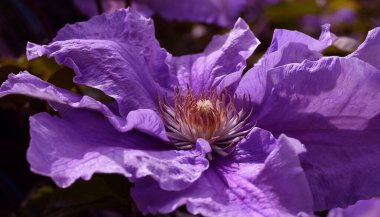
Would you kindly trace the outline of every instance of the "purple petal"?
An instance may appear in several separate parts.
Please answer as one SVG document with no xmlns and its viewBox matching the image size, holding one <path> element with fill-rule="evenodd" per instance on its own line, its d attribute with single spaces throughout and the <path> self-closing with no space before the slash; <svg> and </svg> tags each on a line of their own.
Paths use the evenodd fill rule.
<svg viewBox="0 0 380 217">
<path fill-rule="evenodd" d="M 369 31 L 367 36 L 364 42 L 360 45 L 358 49 L 349 56 L 351 57 L 356 57 L 370 64 L 379 69 L 380 69 L 380 63 L 379 59 L 380 51 L 380 28 L 376 28 L 370 31 Z"/>
<path fill-rule="evenodd" d="M 286 46 L 290 43 L 300 43 L 308 46 L 309 49 L 315 51 L 321 51 L 332 44 L 333 40 L 337 37 L 332 33 L 330 31 L 330 25 L 327 24 L 322 26 L 322 32 L 320 36 L 319 41 L 303 33 L 297 31 L 293 31 L 281 29 L 276 29 L 274 32 L 271 44 L 267 51 L 269 53 L 277 51 Z"/>
<path fill-rule="evenodd" d="M 237 19 L 239 15 L 243 10 L 247 4 L 245 0 L 225 0 L 221 1 L 205 0 L 159 0 L 161 1 L 153 0 L 138 0 L 132 2 L 132 6 L 144 14 L 150 16 L 155 13 L 159 15 L 168 20 L 175 20 L 182 21 L 186 20 L 196 22 L 202 22 L 212 24 L 216 24 L 220 26 L 232 26 Z"/>
<path fill-rule="evenodd" d="M 329 25 L 324 25 L 322 27 L 322 31 L 319 41 L 313 38 L 300 32 L 296 31 L 283 30 L 279 29 L 275 30 L 271 45 L 268 50 L 264 55 L 243 77 L 237 87 L 235 93 L 241 98 L 245 95 L 249 95 L 253 103 L 261 104 L 262 100 L 264 99 L 264 95 L 268 90 L 266 77 L 269 70 L 276 67 L 292 63 L 299 63 L 307 59 L 310 60 L 316 60 L 322 57 L 322 54 L 318 51 L 330 45 L 336 36 L 329 32 Z"/>
<path fill-rule="evenodd" d="M 285 135 L 281 135 L 277 141 L 270 132 L 263 130 L 259 128 L 255 128 L 246 138 L 240 142 L 236 154 L 231 161 L 225 161 L 225 159 L 218 159 L 218 165 L 229 164 L 223 168 L 227 168 L 225 176 L 227 180 L 230 172 L 253 183 L 259 189 L 270 189 L 266 196 L 270 200 L 272 204 L 277 204 L 277 209 L 285 213 L 291 213 L 295 214 L 301 211 L 308 212 L 312 210 L 312 199 L 310 190 L 303 170 L 300 166 L 298 158 L 298 154 L 305 152 L 303 145 L 298 140 L 286 137 Z M 268 213 L 267 216 L 273 216 Z"/>
<path fill-rule="evenodd" d="M 278 204 L 279 208 L 277 209 L 284 209 L 283 212 L 287 213 L 296 214 L 300 212 L 306 212 L 311 213 L 313 206 L 312 195 L 303 170 L 300 165 L 298 154 L 305 152 L 303 145 L 298 140 L 281 135 L 277 141 L 277 148 L 272 152 L 270 154 L 264 163 L 265 165 L 262 171 L 257 176 L 254 181 L 254 184 L 261 189 L 270 189 L 271 194 L 267 196 L 272 203 Z"/>
<path fill-rule="evenodd" d="M 313 61 L 305 61 L 300 64 L 291 64 L 276 68 L 268 72 L 266 89 L 265 98 L 261 105 L 256 106 L 258 126 L 271 132 L 275 135 L 283 133 L 299 140 L 306 146 L 307 152 L 301 155 L 301 162 L 310 184 L 314 198 L 314 207 L 317 211 L 339 206 L 345 206 L 361 199 L 365 199 L 380 193 L 376 186 L 380 186 L 380 166 L 378 159 L 380 155 L 380 124 L 380 72 L 372 66 L 356 58 L 348 58 L 331 57 Z M 361 181 L 365 176 L 365 182 Z"/>
<path fill-rule="evenodd" d="M 235 92 L 241 99 L 245 95 L 249 95 L 253 103 L 261 104 L 264 99 L 266 92 L 270 90 L 267 84 L 267 76 L 268 71 L 276 67 L 292 63 L 299 63 L 307 59 L 312 60 L 316 60 L 322 57 L 320 53 L 316 51 L 312 51 L 305 45 L 301 43 L 289 43 L 289 44 L 276 51 L 269 53 L 265 54 L 254 67 L 247 72 L 241 79 Z"/>
<path fill-rule="evenodd" d="M 154 28 L 152 20 L 145 18 L 138 14 L 127 9 L 123 10 L 119 10 L 112 14 L 105 14 L 94 17 L 88 21 L 66 26 L 60 30 L 57 36 L 51 44 L 44 46 L 29 43 L 27 49 L 28 58 L 31 59 L 44 55 L 55 58 L 58 63 L 66 65 L 74 69 L 76 73 L 75 82 L 93 87 L 101 90 L 116 100 L 122 116 L 124 116 L 131 110 L 142 108 L 150 108 L 155 109 L 160 88 L 169 88 L 174 81 L 169 74 L 168 68 L 165 62 L 167 55 L 166 51 L 160 48 L 154 34 Z"/>
<path fill-rule="evenodd" d="M 355 204 L 343 209 L 344 208 L 335 208 L 329 211 L 329 212 L 327 217 L 376 217 L 380 216 L 380 198 L 376 198 L 369 200 L 365 200 L 359 201 Z"/>
<path fill-rule="evenodd" d="M 63 118 L 53 117 L 46 113 L 41 113 L 30 118 L 31 132 L 31 141 L 27 156 L 33 172 L 51 177 L 60 187 L 66 187 L 70 185 L 77 179 L 81 178 L 87 180 L 95 173 L 116 173 L 124 175 L 133 181 L 142 177 L 149 176 L 158 181 L 160 188 L 167 190 L 180 190 L 187 187 L 201 176 L 202 172 L 208 168 L 209 164 L 201 148 L 191 151 L 175 151 L 159 140 L 140 133 L 132 132 L 122 133 L 114 129 L 106 119 L 91 111 L 79 110 L 73 110 L 62 114 Z"/>
<path fill-rule="evenodd" d="M 297 153 L 300 151 L 294 148 L 301 145 L 298 141 L 282 136 L 277 142 L 270 133 L 257 128 L 246 141 L 239 146 L 241 156 L 240 161 L 231 164 L 229 159 L 218 158 L 216 163 L 212 161 L 209 169 L 194 183 L 186 189 L 179 191 L 163 191 L 153 179 L 140 179 L 132 190 L 132 195 L 140 209 L 145 213 L 168 213 L 180 206 L 186 204 L 189 212 L 206 216 L 242 216 L 263 216 L 271 217 L 294 216 L 301 211 L 310 212 L 312 207 L 311 194 L 306 179 L 300 166 Z M 263 162 L 256 162 L 261 160 L 255 158 L 254 150 L 259 150 L 261 145 L 265 149 L 272 149 Z M 252 171 L 250 175 L 240 171 Z"/>
<path fill-rule="evenodd" d="M 229 164 L 234 164 L 241 165 L 246 164 L 245 168 L 250 168 L 253 162 L 258 165 L 263 166 L 265 161 L 271 152 L 278 146 L 277 141 L 270 132 L 256 127 L 251 130 L 251 132 L 237 144 L 237 148 L 234 154 L 226 158 L 222 158 L 222 162 L 223 161 L 229 162 Z M 254 172 L 253 170 L 247 174 L 253 174 Z"/>
<path fill-rule="evenodd" d="M 216 87 L 220 90 L 239 80 L 242 72 L 246 65 L 246 60 L 253 52 L 260 42 L 257 39 L 243 20 L 239 19 L 230 33 L 222 36 L 215 36 L 203 53 L 178 57 L 174 57 L 170 60 L 171 64 L 171 70 L 178 75 L 177 76 L 180 86 L 185 90 L 188 84 L 193 90 L 200 92 L 208 90 L 212 87 Z"/>
<path fill-rule="evenodd" d="M 142 109 L 131 111 L 124 119 L 111 112 L 107 106 L 87 96 L 81 96 L 66 90 L 54 86 L 26 72 L 22 72 L 16 75 L 10 74 L 7 81 L 3 83 L 0 89 L 0 97 L 12 94 L 18 94 L 25 95 L 49 101 L 51 103 L 57 103 L 75 108 L 79 108 L 88 109 L 102 113 L 118 131 L 125 132 L 134 129 L 139 129 L 139 130 L 155 136 L 167 141 L 168 139 L 166 134 L 164 125 L 161 120 L 160 116 L 155 112 L 149 109 Z M 54 107 L 59 110 L 57 106 Z"/>
</svg>

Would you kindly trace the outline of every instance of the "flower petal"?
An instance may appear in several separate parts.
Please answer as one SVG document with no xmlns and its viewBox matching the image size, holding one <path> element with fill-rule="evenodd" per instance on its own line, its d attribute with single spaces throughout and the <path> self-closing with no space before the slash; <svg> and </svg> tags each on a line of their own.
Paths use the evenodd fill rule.
<svg viewBox="0 0 380 217">
<path fill-rule="evenodd" d="M 311 213 L 313 206 L 312 196 L 308 182 L 299 161 L 298 155 L 305 152 L 304 146 L 297 140 L 286 136 L 282 134 L 277 141 L 277 146 L 270 154 L 264 163 L 264 167 L 257 176 L 253 182 L 259 189 L 270 189 L 271 194 L 267 196 L 272 203 L 279 209 L 286 213 L 289 213 L 295 215 L 300 212 L 304 212 Z M 251 145 L 248 142 L 246 146 Z"/>
<path fill-rule="evenodd" d="M 378 159 L 380 155 L 380 118 L 380 73 L 376 68 L 356 58 L 348 58 L 330 57 L 314 61 L 305 61 L 300 64 L 291 64 L 276 68 L 268 72 L 265 98 L 259 107 L 257 116 L 258 126 L 268 130 L 277 136 L 283 133 L 299 140 L 307 147 L 307 152 L 301 155 L 301 162 L 310 184 L 314 198 L 314 206 L 317 211 L 339 206 L 343 207 L 360 199 L 365 199 L 380 193 L 376 186 L 380 186 L 380 166 Z M 361 180 L 365 176 L 365 183 Z"/>
<path fill-rule="evenodd" d="M 280 66 L 292 63 L 299 63 L 307 59 L 312 60 L 316 60 L 322 57 L 322 56 L 319 52 L 310 50 L 307 46 L 301 43 L 289 43 L 289 44 L 276 51 L 269 53 L 265 54 L 254 67 L 247 72 L 241 79 L 239 83 L 235 92 L 240 99 L 242 99 L 244 95 L 250 96 L 252 102 L 257 104 L 261 104 L 264 99 L 266 93 L 270 88 L 267 84 L 267 74 L 270 69 Z"/>
<path fill-rule="evenodd" d="M 273 146 L 272 150 L 260 167 L 255 167 L 255 157 L 251 158 L 244 158 L 245 164 L 243 161 L 230 164 L 230 161 L 224 162 L 224 158 L 218 158 L 216 162 L 211 162 L 211 167 L 202 174 L 201 178 L 186 189 L 179 191 L 165 191 L 159 188 L 155 181 L 151 179 L 143 179 L 138 181 L 132 191 L 132 195 L 140 209 L 145 213 L 149 212 L 154 213 L 167 213 L 182 205 L 186 204 L 189 212 L 206 216 L 224 216 L 228 217 L 261 216 L 267 217 L 286 216 L 295 216 L 301 211 L 310 212 L 312 207 L 312 203 L 310 191 L 304 174 L 299 162 L 297 152 L 294 147 L 301 145 L 298 141 L 282 136 L 277 142 L 269 132 L 257 129 L 251 134 L 256 134 L 238 148 L 244 149 L 241 154 L 254 156 L 257 154 L 252 152 L 262 146 L 264 147 Z M 240 170 L 248 171 L 251 170 L 252 174 L 245 173 L 245 175 L 239 174 Z M 248 167 L 253 167 L 257 170 L 252 170 Z M 268 141 L 270 144 L 263 144 Z M 250 146 L 257 147 L 252 149 Z M 262 137 L 255 141 L 258 137 Z"/>
<path fill-rule="evenodd" d="M 346 208 L 335 208 L 330 210 L 327 216 L 328 217 L 376 217 L 380 216 L 380 198 L 374 198 L 372 199 L 359 201 L 353 205 L 350 206 Z"/>
<path fill-rule="evenodd" d="M 369 31 L 367 36 L 364 42 L 360 45 L 358 49 L 349 56 L 351 57 L 356 57 L 370 64 L 379 69 L 380 69 L 380 63 L 379 59 L 380 51 L 380 28 L 376 28 L 370 31 Z"/>
<path fill-rule="evenodd" d="M 322 58 L 321 50 L 330 45 L 336 36 L 329 31 L 329 25 L 324 25 L 322 28 L 322 32 L 319 41 L 313 38 L 300 32 L 280 29 L 275 30 L 271 45 L 263 56 L 242 78 L 235 91 L 238 97 L 242 99 L 244 95 L 250 96 L 253 103 L 261 104 L 261 103 L 265 96 L 264 95 L 268 90 L 266 77 L 269 70 L 276 67 L 292 63 L 299 63 L 305 60 L 316 60 Z"/>
<path fill-rule="evenodd" d="M 131 111 L 124 119 L 111 112 L 107 106 L 87 96 L 82 96 L 54 86 L 32 75 L 25 71 L 16 75 L 10 74 L 7 81 L 2 84 L 0 88 L 0 97 L 13 94 L 20 94 L 37 98 L 49 101 L 55 109 L 60 110 L 57 105 L 52 104 L 57 103 L 75 108 L 80 108 L 87 109 L 99 112 L 103 114 L 118 131 L 125 132 L 133 129 L 137 129 L 167 141 L 168 139 L 165 131 L 165 127 L 159 115 L 151 109 L 142 109 Z"/>
<path fill-rule="evenodd" d="M 175 20 L 182 21 L 187 20 L 195 22 L 203 22 L 211 24 L 216 24 L 220 26 L 232 26 L 246 5 L 246 0 L 224 0 L 220 1 L 206 0 L 159 0 L 161 1 L 153 0 L 140 0 L 132 2 L 132 6 L 144 14 L 150 16 L 155 13 L 163 17 L 168 20 Z"/>
<path fill-rule="evenodd" d="M 267 53 L 271 53 L 281 49 L 286 46 L 290 43 L 300 43 L 308 46 L 309 49 L 315 51 L 321 51 L 332 44 L 332 43 L 336 37 L 333 33 L 330 32 L 330 24 L 326 24 L 322 26 L 322 32 L 319 39 L 317 40 L 301 32 L 282 29 L 277 29 L 274 31 L 272 41 L 270 46 L 267 51 Z"/>
<path fill-rule="evenodd" d="M 243 20 L 239 19 L 236 23 L 232 31 L 228 34 L 220 36 L 215 36 L 212 41 L 207 47 L 203 53 L 178 57 L 174 57 L 170 60 L 171 70 L 178 75 L 177 76 L 180 86 L 185 90 L 188 84 L 193 90 L 198 92 L 210 90 L 211 87 L 216 87 L 220 90 L 239 80 L 242 72 L 246 65 L 246 60 L 253 52 L 260 42 L 257 39 Z"/>
<path fill-rule="evenodd" d="M 74 70 L 76 74 L 74 81 L 77 83 L 87 85 L 101 90 L 116 100 L 122 116 L 127 115 L 129 111 L 141 108 L 148 108 L 155 109 L 157 105 L 157 98 L 160 88 L 169 88 L 176 78 L 170 76 L 165 60 L 167 56 L 166 51 L 160 48 L 157 40 L 155 39 L 153 22 L 128 9 L 123 10 L 119 10 L 111 14 L 105 14 L 93 17 L 89 21 L 66 26 L 58 32 L 57 36 L 51 44 L 44 46 L 28 43 L 27 50 L 27 57 L 31 59 L 44 55 L 55 58 L 58 63 L 66 65 Z"/>
<path fill-rule="evenodd" d="M 179 151 L 173 150 L 161 141 L 153 137 L 133 131 L 122 133 L 116 130 L 101 116 L 91 111 L 77 109 L 62 113 L 63 118 L 53 117 L 46 113 L 40 113 L 30 118 L 31 132 L 31 141 L 27 156 L 33 172 L 51 177 L 60 187 L 66 187 L 70 185 L 77 179 L 82 178 L 88 181 L 94 173 L 119 173 L 129 178 L 133 181 L 142 177 L 149 176 L 158 182 L 161 188 L 167 190 L 182 190 L 199 178 L 203 171 L 207 169 L 209 165 L 200 147 L 192 151 Z"/>
</svg>

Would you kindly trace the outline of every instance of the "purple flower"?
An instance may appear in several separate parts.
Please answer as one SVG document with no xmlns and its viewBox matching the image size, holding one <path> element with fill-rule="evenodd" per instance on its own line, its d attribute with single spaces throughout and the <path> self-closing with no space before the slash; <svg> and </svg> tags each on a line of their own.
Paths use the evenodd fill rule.
<svg viewBox="0 0 380 217">
<path fill-rule="evenodd" d="M 159 15 L 167 20 L 201 22 L 211 24 L 216 24 L 220 26 L 233 26 L 233 25 L 247 5 L 247 0 L 225 0 L 221 1 L 209 0 L 163 0 L 159 1 L 153 0 L 134 0 L 131 5 L 133 7 L 146 16 L 151 16 L 155 14 Z"/>
<path fill-rule="evenodd" d="M 262 12 L 262 7 L 268 5 L 277 4 L 280 0 L 218 0 L 159 0 L 161 1 L 153 0 L 131 0 L 131 7 L 143 14 L 143 15 L 148 16 L 158 15 L 167 20 L 169 20 L 200 22 L 222 26 L 232 26 L 243 12 L 247 12 L 247 16 L 250 20 L 259 17 Z M 89 16 L 93 16 L 99 13 L 98 11 L 95 0 L 75 0 L 75 2 L 82 12 Z M 124 0 L 101 0 L 102 7 L 104 11 L 109 13 L 121 8 L 127 7 Z"/>
<path fill-rule="evenodd" d="M 323 57 L 316 51 L 323 49 L 320 44 L 316 43 L 296 32 L 276 31 L 271 45 L 263 59 L 243 77 L 236 94 L 250 93 L 252 99 L 258 106 L 254 108 L 258 114 L 258 126 L 268 130 L 276 136 L 281 133 L 299 139 L 305 146 L 308 151 L 300 155 L 302 167 L 305 171 L 314 199 L 314 210 L 322 210 L 338 206 L 343 207 L 353 203 L 359 199 L 366 199 L 379 193 L 377 187 L 380 183 L 380 178 L 378 174 L 379 167 L 377 159 L 380 153 L 379 121 L 380 111 L 378 107 L 379 97 L 379 63 L 378 58 L 380 30 L 376 28 L 368 33 L 367 39 L 355 52 L 346 57 Z M 332 40 L 327 34 L 323 34 L 319 41 L 326 42 Z M 268 68 L 279 65 L 284 65 L 270 70 Z M 280 46 L 285 40 L 288 46 Z"/>
<path fill-rule="evenodd" d="M 376 217 L 380 216 L 380 198 L 374 198 L 374 199 L 358 201 L 357 203 L 346 208 L 335 208 L 329 211 L 329 212 L 327 217 Z"/>
<path fill-rule="evenodd" d="M 60 31 L 52 43 L 46 46 L 28 43 L 27 54 L 30 59 L 46 54 L 76 71 L 75 83 L 96 87 L 115 99 L 117 106 L 105 105 L 87 96 L 81 96 L 53 86 L 25 72 L 10 76 L 0 89 L 0 96 L 11 94 L 24 94 L 48 100 L 53 108 L 59 112 L 61 117 L 53 117 L 46 113 L 38 114 L 30 118 L 31 140 L 27 156 L 33 172 L 51 177 L 61 187 L 70 186 L 77 178 L 88 179 L 95 173 L 120 173 L 135 183 L 132 194 L 138 206 L 144 213 L 169 213 L 184 204 L 190 212 L 210 216 L 220 215 L 227 216 L 293 216 L 300 212 L 311 212 L 312 204 L 310 190 L 298 159 L 298 154 L 303 151 L 303 146 L 296 140 L 283 135 L 276 139 L 267 131 L 254 126 L 252 119 L 252 107 L 247 97 L 244 107 L 238 107 L 236 100 L 242 100 L 224 88 L 238 83 L 248 58 L 259 43 L 244 21 L 238 20 L 230 34 L 215 37 L 203 53 L 179 57 L 173 57 L 160 47 L 154 36 L 154 27 L 152 21 L 128 10 L 120 10 L 115 13 L 93 17 L 90 21 L 67 26 Z"/>
<path fill-rule="evenodd" d="M 378 147 L 380 143 L 379 130 L 380 118 L 379 99 L 379 67 L 378 54 L 380 43 L 380 29 L 376 28 L 369 32 L 367 38 L 357 50 L 347 57 L 322 57 L 318 51 L 323 49 L 334 38 L 325 30 L 318 43 L 299 33 L 295 32 L 280 30 L 275 31 L 273 41 L 266 54 L 242 79 L 236 92 L 239 96 L 244 93 L 250 93 L 253 102 L 258 105 L 254 108 L 257 114 L 258 126 L 269 131 L 276 137 L 281 133 L 298 139 L 305 145 L 307 152 L 300 154 L 301 164 L 306 174 L 314 198 L 314 210 L 322 210 L 339 206 L 343 207 L 353 203 L 359 199 L 367 199 L 379 193 L 377 186 L 380 184 L 378 158 L 380 151 Z"/>
<path fill-rule="evenodd" d="M 178 57 L 173 57 L 160 47 L 154 36 L 153 22 L 127 9 L 93 17 L 90 21 L 67 26 L 62 29 L 52 43 L 43 46 L 29 43 L 27 49 L 28 59 L 46 55 L 75 70 L 74 82 L 99 89 L 115 99 L 115 104 L 107 105 L 87 96 L 82 96 L 53 86 L 25 72 L 10 76 L 0 89 L 0 96 L 11 94 L 23 94 L 47 100 L 60 116 L 50 116 L 47 112 L 30 117 L 31 140 L 27 158 L 34 172 L 51 177 L 60 187 L 67 187 L 79 178 L 88 179 L 95 173 L 120 173 L 136 183 L 131 192 L 140 210 L 146 213 L 167 213 L 184 204 L 190 213 L 211 216 L 291 216 L 311 214 L 312 206 L 317 210 L 346 205 L 359 199 L 373 196 L 380 183 L 378 159 L 379 154 L 380 80 L 378 53 L 378 29 L 373 30 L 360 48 L 348 57 L 323 57 L 320 51 L 331 44 L 335 37 L 325 25 L 319 41 L 296 31 L 276 30 L 271 45 L 261 60 L 242 77 L 245 62 L 259 43 L 245 22 L 239 19 L 229 34 L 214 37 L 203 53 Z"/>
</svg>

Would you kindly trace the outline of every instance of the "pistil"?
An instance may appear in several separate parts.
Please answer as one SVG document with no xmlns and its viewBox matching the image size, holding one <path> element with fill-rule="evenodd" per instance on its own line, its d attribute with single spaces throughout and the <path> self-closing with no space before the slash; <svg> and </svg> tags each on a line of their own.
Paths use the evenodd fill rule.
<svg viewBox="0 0 380 217">
<path fill-rule="evenodd" d="M 198 94 L 193 92 L 188 88 L 184 94 L 177 88 L 175 91 L 173 106 L 169 105 L 167 98 L 162 101 L 159 97 L 159 110 L 166 126 L 168 136 L 177 149 L 184 150 L 193 148 L 198 138 L 206 139 L 209 143 L 215 153 L 225 156 L 231 153 L 235 148 L 237 143 L 248 134 L 255 125 L 251 122 L 253 110 L 250 98 L 243 97 L 243 107 L 238 111 L 236 106 L 237 96 L 232 96 L 225 92 L 219 94 L 214 90 L 209 94 L 204 93 Z M 210 153 L 207 158 L 212 159 L 212 155 Z"/>
</svg>

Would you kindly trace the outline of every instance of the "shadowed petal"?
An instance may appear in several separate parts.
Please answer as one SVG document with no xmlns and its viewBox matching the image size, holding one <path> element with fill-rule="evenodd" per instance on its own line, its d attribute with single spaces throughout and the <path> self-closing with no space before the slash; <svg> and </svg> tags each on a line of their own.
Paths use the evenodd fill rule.
<svg viewBox="0 0 380 217">
<path fill-rule="evenodd" d="M 257 176 L 253 182 L 259 189 L 263 189 L 263 191 L 271 191 L 267 196 L 274 205 L 278 209 L 285 213 L 289 213 L 294 215 L 300 212 L 306 212 L 311 213 L 313 206 L 312 195 L 303 170 L 300 165 L 298 154 L 306 152 L 303 146 L 298 140 L 281 135 L 277 141 L 277 147 L 270 154 L 264 163 L 264 168 Z"/>
<path fill-rule="evenodd" d="M 216 24 L 222 26 L 232 26 L 246 5 L 246 0 L 222 0 L 218 1 L 208 0 L 159 0 L 161 1 L 153 0 L 139 0 L 137 1 L 133 1 L 132 6 L 144 14 L 150 16 L 155 13 L 159 15 L 168 20 L 175 20 L 182 21 L 187 20 L 195 22 L 202 22 L 212 24 Z"/>
<path fill-rule="evenodd" d="M 133 181 L 142 177 L 149 176 L 158 181 L 161 188 L 167 190 L 182 190 L 199 178 L 203 171 L 207 169 L 209 165 L 201 146 L 192 151 L 175 151 L 159 140 L 141 133 L 133 132 L 122 133 L 114 129 L 105 118 L 93 112 L 78 109 L 63 113 L 63 118 L 53 117 L 46 113 L 40 113 L 30 118 L 31 132 L 31 140 L 27 155 L 32 171 L 43 175 L 50 176 L 60 187 L 66 187 L 72 184 L 76 179 L 81 178 L 87 180 L 95 173 L 119 173 L 129 178 Z"/>
<path fill-rule="evenodd" d="M 55 58 L 58 63 L 66 65 L 74 70 L 76 74 L 74 81 L 77 83 L 87 85 L 99 89 L 116 100 L 122 116 L 125 116 L 131 110 L 142 108 L 148 108 L 155 109 L 157 105 L 157 98 L 160 88 L 169 88 L 175 80 L 169 74 L 168 68 L 165 62 L 167 55 L 166 51 L 160 48 L 154 34 L 154 28 L 152 20 L 145 18 L 138 14 L 127 9 L 123 9 L 111 14 L 105 14 L 94 17 L 88 21 L 71 25 L 67 25 L 59 31 L 57 36 L 51 44 L 43 46 L 29 43 L 27 47 L 27 57 L 31 59 L 44 55 Z"/>
<path fill-rule="evenodd" d="M 257 116 L 258 126 L 268 130 L 277 136 L 282 133 L 300 140 L 305 146 L 308 152 L 301 154 L 301 163 L 304 169 L 314 196 L 314 206 L 317 211 L 339 206 L 343 207 L 360 199 L 365 199 L 380 193 L 378 187 L 380 183 L 380 164 L 378 160 L 380 153 L 380 73 L 376 68 L 356 58 L 348 58 L 330 57 L 314 61 L 305 61 L 300 64 L 291 64 L 268 71 L 265 99 L 259 107 Z"/>
<path fill-rule="evenodd" d="M 239 19 L 230 33 L 220 36 L 215 36 L 212 41 L 207 47 L 203 53 L 178 57 L 174 57 L 170 60 L 171 70 L 178 75 L 177 76 L 180 86 L 185 90 L 188 84 L 193 90 L 199 92 L 205 90 L 210 90 L 211 87 L 216 87 L 220 90 L 239 80 L 242 72 L 246 65 L 246 60 L 253 52 L 260 42 L 257 39 L 243 20 Z"/>
<path fill-rule="evenodd" d="M 335 208 L 330 210 L 327 216 L 328 217 L 376 217 L 380 216 L 380 198 L 374 198 L 374 199 L 358 201 L 357 203 L 346 208 Z"/>
<path fill-rule="evenodd" d="M 186 189 L 179 191 L 162 191 L 153 179 L 143 179 L 138 181 L 134 189 L 132 189 L 132 195 L 140 209 L 145 213 L 149 212 L 154 213 L 160 212 L 167 213 L 172 211 L 179 206 L 186 204 L 188 211 L 194 214 L 201 214 L 205 216 L 221 216 L 232 217 L 257 216 L 272 217 L 295 216 L 301 211 L 310 212 L 312 207 L 311 194 L 306 179 L 300 166 L 297 154 L 299 152 L 301 144 L 296 140 L 287 138 L 283 135 L 277 142 L 270 133 L 256 128 L 249 139 L 238 147 L 245 156 L 253 156 L 250 158 L 242 156 L 241 160 L 230 165 L 230 161 L 224 162 L 224 158 L 218 158 L 216 162 L 211 162 L 210 168 L 202 174 L 201 178 Z M 258 156 L 252 151 L 259 150 L 261 146 L 272 149 L 263 162 L 262 159 L 256 160 L 254 156 Z M 248 173 L 240 173 L 241 170 L 248 171 L 252 171 L 251 175 Z M 271 144 L 263 144 L 263 142 L 268 142 Z M 255 168 L 253 171 L 249 167 Z M 261 139 L 256 140 L 259 136 Z"/>
<path fill-rule="evenodd" d="M 134 129 L 138 129 L 149 134 L 160 138 L 164 140 L 168 140 L 165 130 L 164 124 L 163 124 L 159 115 L 151 109 L 142 109 L 131 111 L 124 119 L 111 112 L 107 106 L 87 96 L 81 96 L 72 92 L 54 86 L 32 75 L 25 71 L 16 75 L 10 74 L 7 81 L 2 84 L 0 88 L 0 97 L 13 94 L 18 94 L 25 95 L 49 101 L 55 109 L 60 110 L 58 106 L 53 104 L 56 103 L 69 106 L 73 108 L 81 108 L 88 109 L 102 113 L 112 124 L 118 131 L 125 132 Z"/>
<path fill-rule="evenodd" d="M 380 51 L 380 28 L 376 28 L 370 31 L 369 31 L 367 36 L 365 40 L 360 46 L 357 50 L 350 55 L 352 57 L 356 57 L 370 64 L 379 69 L 380 69 L 380 63 L 379 59 Z"/>
</svg>

